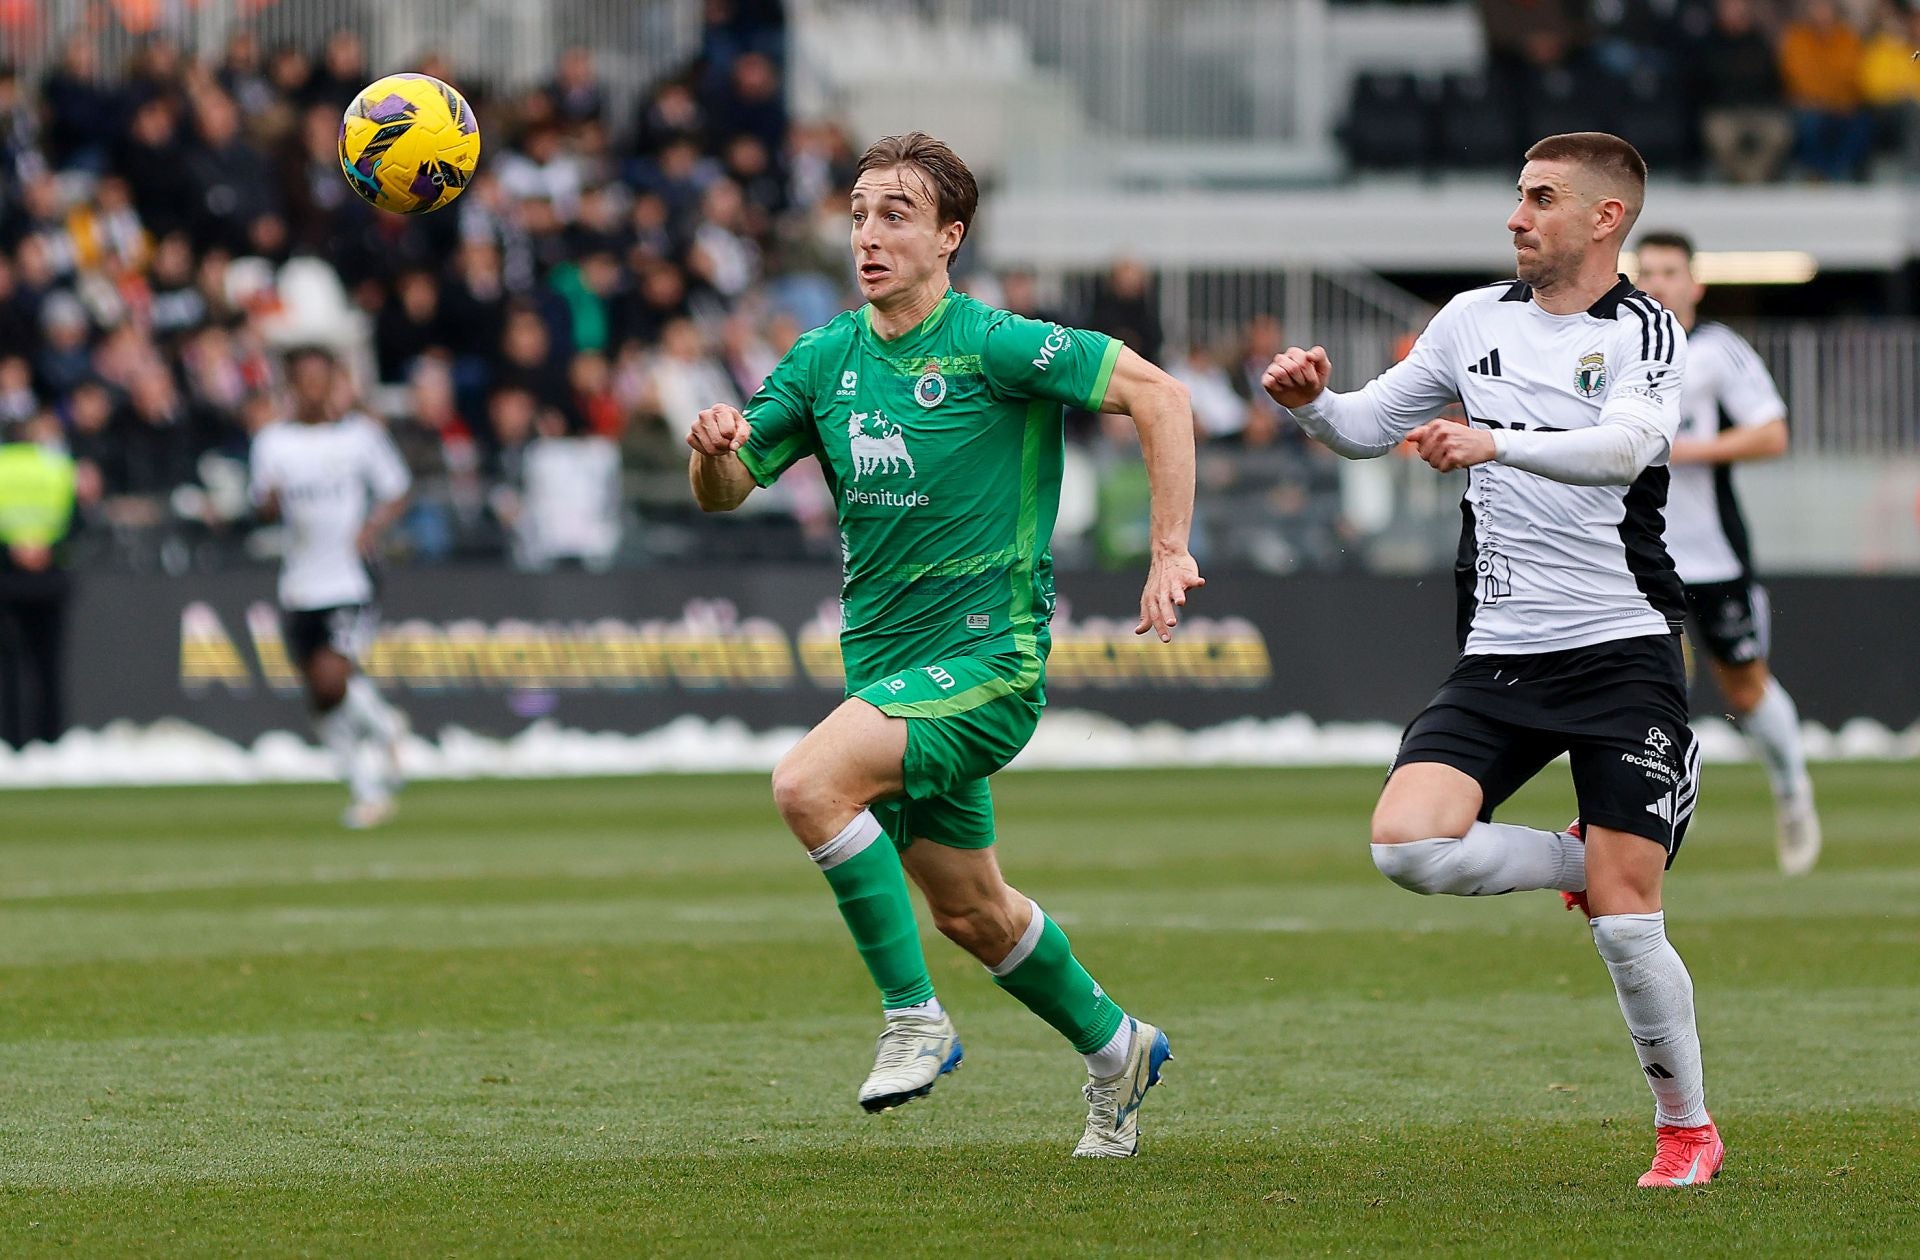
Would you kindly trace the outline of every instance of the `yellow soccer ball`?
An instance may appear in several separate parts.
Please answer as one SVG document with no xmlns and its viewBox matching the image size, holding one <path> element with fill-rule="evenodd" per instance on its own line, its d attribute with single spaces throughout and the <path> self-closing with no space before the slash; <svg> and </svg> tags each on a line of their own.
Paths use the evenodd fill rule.
<svg viewBox="0 0 1920 1260">
<path fill-rule="evenodd" d="M 456 89 L 432 76 L 404 72 L 380 78 L 361 91 L 345 111 L 339 141 L 340 165 L 352 189 L 370 204 L 388 212 L 412 214 L 436 210 L 452 202 L 468 184 L 479 160 L 480 138 L 473 111 Z"/>
</svg>

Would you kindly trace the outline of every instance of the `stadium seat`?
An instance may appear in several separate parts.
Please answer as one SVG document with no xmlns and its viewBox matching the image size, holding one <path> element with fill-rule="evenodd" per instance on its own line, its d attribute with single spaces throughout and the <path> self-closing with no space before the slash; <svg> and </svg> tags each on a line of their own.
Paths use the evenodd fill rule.
<svg viewBox="0 0 1920 1260">
<path fill-rule="evenodd" d="M 1618 80 L 1592 72 L 1577 73 L 1564 67 L 1541 72 L 1537 77 L 1526 107 L 1529 135 L 1535 137 L 1585 131 L 1612 131 L 1622 88 Z"/>
<path fill-rule="evenodd" d="M 1450 168 L 1485 168 L 1511 165 L 1516 150 L 1508 106 L 1499 101 L 1483 73 L 1459 73 L 1446 75 L 1441 82 L 1436 121 L 1436 153 L 1439 165 Z"/>
<path fill-rule="evenodd" d="M 1636 146 L 1652 169 L 1668 173 L 1690 164 L 1693 156 L 1693 112 L 1689 107 L 1685 84 L 1676 77 L 1644 70 L 1618 83 L 1613 130 Z"/>
<path fill-rule="evenodd" d="M 1430 163 L 1433 156 L 1431 132 L 1432 98 L 1414 74 L 1369 72 L 1356 75 L 1348 114 L 1343 131 L 1349 157 L 1356 167 L 1382 169 L 1413 169 Z"/>
</svg>

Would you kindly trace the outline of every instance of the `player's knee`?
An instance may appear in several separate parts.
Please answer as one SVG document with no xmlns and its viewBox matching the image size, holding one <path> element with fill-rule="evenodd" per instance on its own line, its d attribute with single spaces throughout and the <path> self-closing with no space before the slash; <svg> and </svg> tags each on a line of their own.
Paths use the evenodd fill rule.
<svg viewBox="0 0 1920 1260">
<path fill-rule="evenodd" d="M 307 694 L 312 707 L 319 712 L 330 712 L 344 701 L 351 670 L 322 655 L 309 664 L 306 671 Z"/>
<path fill-rule="evenodd" d="M 1371 851 L 1376 868 L 1391 881 L 1403 888 L 1424 895 L 1474 895 L 1482 888 L 1487 873 L 1472 846 L 1462 839 L 1450 837 L 1430 837 L 1401 843 L 1375 843 Z"/>
<path fill-rule="evenodd" d="M 777 764 L 772 776 L 772 792 L 775 805 L 782 818 L 790 823 L 807 815 L 816 798 L 817 777 L 809 773 L 800 758 L 790 753 Z"/>
<path fill-rule="evenodd" d="M 1597 916 L 1590 922 L 1596 950 L 1604 960 L 1610 963 L 1627 964 L 1659 948 L 1665 943 L 1664 923 L 1644 915 L 1626 915 L 1615 914 Z"/>
<path fill-rule="evenodd" d="M 1742 715 L 1750 714 L 1761 704 L 1766 688 L 1766 675 L 1755 678 L 1745 677 L 1725 682 L 1722 689 L 1729 706 L 1735 713 Z"/>
</svg>

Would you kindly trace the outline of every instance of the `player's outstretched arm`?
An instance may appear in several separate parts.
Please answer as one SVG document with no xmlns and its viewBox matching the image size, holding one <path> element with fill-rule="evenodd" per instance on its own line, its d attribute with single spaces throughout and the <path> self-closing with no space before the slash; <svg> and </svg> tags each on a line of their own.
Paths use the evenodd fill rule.
<svg viewBox="0 0 1920 1260">
<path fill-rule="evenodd" d="M 1138 432 L 1150 484 L 1151 560 L 1135 634 L 1155 633 L 1165 642 L 1172 639 L 1189 590 L 1205 585 L 1189 549 L 1195 490 L 1195 429 L 1187 387 L 1130 349 L 1122 347 L 1100 408 L 1104 412 L 1131 416 Z"/>
<path fill-rule="evenodd" d="M 756 486 L 756 481 L 737 453 L 751 437 L 751 424 L 739 409 L 727 404 L 717 404 L 700 412 L 686 438 L 692 450 L 689 473 L 693 495 L 701 509 L 708 512 L 729 511 L 741 505 Z"/>
<path fill-rule="evenodd" d="M 1414 426 L 1452 401 L 1453 389 L 1434 372 L 1422 345 L 1417 345 L 1414 354 L 1355 393 L 1341 394 L 1328 389 L 1333 370 L 1324 347 L 1290 348 L 1275 356 L 1261 378 L 1267 394 L 1285 408 L 1304 432 L 1337 454 L 1350 459 L 1371 459 L 1393 450 Z"/>
</svg>

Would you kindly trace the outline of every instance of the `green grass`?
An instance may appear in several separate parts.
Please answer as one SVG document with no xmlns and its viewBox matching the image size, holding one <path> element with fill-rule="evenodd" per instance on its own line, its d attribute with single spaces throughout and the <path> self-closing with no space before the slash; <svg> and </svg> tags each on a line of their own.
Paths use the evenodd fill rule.
<svg viewBox="0 0 1920 1260">
<path fill-rule="evenodd" d="M 776 824 L 763 780 L 744 778 L 425 785 L 411 791 L 401 823 L 371 836 L 338 832 L 334 790 L 301 788 L 20 793 L 0 796 L 0 1255 L 1013 1255 L 1017 1254 L 1920 1255 L 1920 770 L 1847 764 L 1821 772 L 1829 854 L 1814 877 L 1789 883 L 1772 872 L 1770 803 L 1757 770 L 1715 768 L 1668 896 L 1673 935 L 1696 979 L 1712 1103 L 1733 1151 L 1721 1181 L 1701 1191 L 1650 1194 L 1632 1188 L 1651 1151 L 1650 1100 L 1583 925 L 1547 893 L 1476 902 L 1411 897 L 1378 878 L 1362 843 L 1376 772 L 1332 771 L 1009 775 L 998 786 L 1009 877 L 1052 909 L 1110 992 L 1170 1030 L 1179 1057 L 1145 1109 L 1143 1156 L 1121 1165 L 1068 1160 L 1082 1116 L 1079 1060 L 945 942 L 928 943 L 937 981 L 968 1042 L 967 1067 L 922 1104 L 874 1118 L 853 1105 L 876 1028 L 875 1002 L 819 879 Z M 1504 816 L 1559 824 L 1572 808 L 1559 770 Z"/>
</svg>

